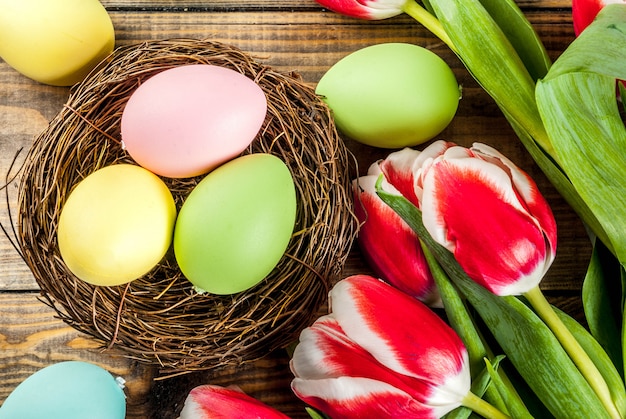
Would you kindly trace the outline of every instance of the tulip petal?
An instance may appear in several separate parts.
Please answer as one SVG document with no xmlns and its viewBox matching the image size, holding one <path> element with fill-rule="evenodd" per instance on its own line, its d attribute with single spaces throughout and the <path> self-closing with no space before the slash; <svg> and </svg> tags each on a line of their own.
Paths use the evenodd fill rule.
<svg viewBox="0 0 626 419">
<path fill-rule="evenodd" d="M 345 375 L 359 375 L 363 373 L 359 371 L 363 365 L 372 363 L 372 357 L 365 351 L 346 337 L 333 315 L 326 315 L 317 319 L 312 325 L 301 332 L 299 342 L 294 351 L 290 364 L 291 369 L 296 377 L 315 380 L 326 378 L 335 378 Z"/>
<path fill-rule="evenodd" d="M 295 377 L 307 380 L 317 380 L 329 378 L 338 378 L 344 376 L 365 378 L 386 383 L 418 400 L 424 401 L 432 392 L 429 384 L 410 377 L 399 375 L 379 363 L 373 356 L 347 337 L 332 314 L 318 318 L 312 326 L 302 331 L 299 342 L 294 352 L 290 365 Z"/>
<path fill-rule="evenodd" d="M 419 208 L 419 202 L 421 199 L 421 183 L 420 178 L 424 168 L 428 166 L 427 162 L 442 154 L 449 148 L 453 146 L 453 143 L 438 140 L 434 142 L 421 152 L 410 148 L 405 148 L 399 151 L 391 153 L 383 160 L 379 163 L 380 169 L 385 176 L 386 180 L 394 186 L 402 195 Z"/>
<path fill-rule="evenodd" d="M 227 388 L 215 385 L 202 385 L 192 389 L 187 398 L 180 414 L 179 419 L 244 419 L 253 417 L 260 419 L 288 419 L 287 416 L 265 404 L 247 395 L 238 389 L 234 388 Z"/>
<path fill-rule="evenodd" d="M 378 164 L 380 170 L 385 176 L 385 180 L 391 184 L 406 198 L 415 205 L 419 207 L 419 201 L 415 191 L 415 172 L 421 165 L 416 165 L 416 162 L 422 153 L 420 151 L 409 148 L 405 148 L 399 151 L 391 153 L 383 160 Z"/>
<path fill-rule="evenodd" d="M 449 159 L 442 158 L 431 166 L 424 180 L 424 191 L 422 206 L 424 225 L 434 239 L 454 253 L 456 259 L 470 277 L 498 295 L 512 295 L 522 293 L 539 284 L 552 258 L 543 230 L 521 202 L 513 186 L 509 174 L 498 165 L 475 158 Z"/>
<path fill-rule="evenodd" d="M 402 391 L 385 383 L 365 378 L 343 377 L 318 380 L 306 380 L 295 378 L 292 383 L 292 391 L 306 403 L 334 418 L 401 418 L 431 419 L 439 418 L 457 406 L 428 406 L 421 403 Z"/>
<path fill-rule="evenodd" d="M 449 395 L 454 393 L 459 401 L 466 395 L 470 387 L 470 381 L 467 352 L 460 338 L 447 324 L 425 305 L 379 280 L 365 275 L 356 275 L 338 282 L 330 292 L 330 304 L 334 315 L 347 337 L 370 353 L 375 359 L 386 367 L 401 374 L 418 379 L 432 386 L 433 398 L 439 389 Z"/>
<path fill-rule="evenodd" d="M 546 264 L 546 270 L 552 262 L 556 253 L 557 239 L 557 229 L 556 222 L 550 207 L 532 178 L 525 172 L 520 169 L 510 160 L 495 149 L 484 144 L 475 143 L 471 150 L 478 156 L 485 160 L 489 157 L 496 159 L 508 169 L 516 192 L 520 194 L 520 201 L 525 207 L 529 214 L 536 220 L 543 231 L 549 246 L 549 263 Z"/>
<path fill-rule="evenodd" d="M 403 13 L 402 9 L 407 0 L 315 0 L 321 5 L 337 13 L 352 17 L 369 20 L 378 20 L 393 17 Z"/>
<path fill-rule="evenodd" d="M 361 177 L 353 182 L 353 192 L 355 213 L 358 219 L 362 223 L 357 238 L 358 243 L 368 264 L 377 275 L 402 291 L 430 305 L 440 304 L 440 300 L 431 274 L 422 250 L 419 238 L 415 233 L 401 217 L 379 198 L 376 192 L 375 186 L 378 176 L 371 175 Z M 389 184 L 382 186 L 391 193 L 398 192 Z"/>
<path fill-rule="evenodd" d="M 429 395 L 429 387 L 409 377 L 403 377 L 387 369 L 381 365 L 368 353 L 347 338 L 333 317 L 330 315 L 319 318 L 311 327 L 303 331 L 290 364 L 296 378 L 292 381 L 292 390 L 303 401 L 333 417 L 380 417 L 375 413 L 384 413 L 384 417 L 404 417 L 408 414 L 418 417 L 440 417 L 432 415 L 434 411 L 444 414 L 457 407 L 460 403 L 450 403 L 434 407 L 425 405 L 417 401 L 424 397 L 417 392 L 422 391 Z"/>
</svg>

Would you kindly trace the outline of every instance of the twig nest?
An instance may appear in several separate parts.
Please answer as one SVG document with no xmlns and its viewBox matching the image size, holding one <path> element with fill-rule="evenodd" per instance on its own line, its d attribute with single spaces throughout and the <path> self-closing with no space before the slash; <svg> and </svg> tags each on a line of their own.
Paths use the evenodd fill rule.
<svg viewBox="0 0 626 419">
<path fill-rule="evenodd" d="M 37 137 L 27 157 L 20 186 L 19 201 L 18 239 L 22 252 L 40 287 L 44 301 L 55 309 L 65 322 L 101 342 L 103 346 L 117 348 L 138 360 L 159 365 L 163 373 L 175 374 L 253 360 L 292 342 L 300 331 L 311 323 L 326 300 L 329 288 L 341 272 L 356 232 L 349 182 L 352 157 L 337 133 L 328 109 L 311 88 L 294 75 L 280 74 L 236 48 L 215 42 L 195 40 L 154 41 L 119 48 L 82 83 L 73 89 L 67 103 L 42 134 Z M 282 159 L 290 170 L 296 186 L 297 212 L 295 228 L 286 252 L 276 267 L 261 283 L 246 291 L 231 295 L 198 294 L 178 268 L 171 249 L 159 264 L 146 275 L 125 285 L 108 287 L 91 285 L 76 278 L 62 261 L 57 241 L 58 220 L 65 201 L 78 182 L 100 168 L 117 163 L 135 164 L 121 145 L 120 122 L 123 109 L 130 96 L 143 81 L 163 70 L 194 63 L 217 65 L 235 70 L 255 81 L 267 95 L 268 109 L 264 123 L 257 137 L 243 154 L 270 153 Z M 203 176 L 184 179 L 163 178 L 173 195 L 178 209 Z"/>
</svg>

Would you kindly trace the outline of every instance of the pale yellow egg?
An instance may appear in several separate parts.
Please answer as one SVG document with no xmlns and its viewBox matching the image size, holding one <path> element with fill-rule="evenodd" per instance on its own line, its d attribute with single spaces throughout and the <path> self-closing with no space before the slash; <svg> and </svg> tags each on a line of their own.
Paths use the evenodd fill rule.
<svg viewBox="0 0 626 419">
<path fill-rule="evenodd" d="M 0 4 L 0 57 L 16 70 L 26 76 L 41 83 L 59 86 L 70 86 L 83 80 L 86 75 L 113 51 L 115 40 L 114 27 L 106 10 L 98 0 L 2 0 Z"/>
<path fill-rule="evenodd" d="M 142 167 L 128 164 L 117 164 L 100 169 L 86 177 L 72 191 L 63 207 L 59 220 L 57 234 L 60 253 L 67 267 L 80 279 L 95 285 L 112 286 L 127 283 L 146 274 L 158 264 L 170 247 L 176 215 L 175 203 L 170 191 L 160 178 Z"/>
</svg>

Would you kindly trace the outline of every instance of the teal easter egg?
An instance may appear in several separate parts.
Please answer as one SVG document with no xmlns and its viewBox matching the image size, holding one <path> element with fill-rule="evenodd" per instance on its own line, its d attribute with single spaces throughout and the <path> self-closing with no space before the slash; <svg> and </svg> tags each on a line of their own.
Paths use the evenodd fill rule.
<svg viewBox="0 0 626 419">
<path fill-rule="evenodd" d="M 257 153 L 236 158 L 212 171 L 196 185 L 183 204 L 179 212 L 174 232 L 174 253 L 181 271 L 198 290 L 222 295 L 231 294 L 243 291 L 259 283 L 271 272 L 281 259 L 290 241 L 296 219 L 296 196 L 295 187 L 290 171 L 281 159 L 269 154 Z"/>
<path fill-rule="evenodd" d="M 431 51 L 419 46 L 405 43 L 385 43 L 371 46 L 355 51 L 337 62 L 322 76 L 315 91 L 328 105 L 339 130 L 352 139 L 367 145 L 383 148 L 400 148 L 418 145 L 433 138 L 447 127 L 455 115 L 461 94 L 460 88 L 451 69 L 442 58 Z"/>
<path fill-rule="evenodd" d="M 0 419 L 124 419 L 126 414 L 126 402 L 122 384 L 107 371 L 97 365 L 80 361 L 67 361 L 48 366 L 38 371 L 19 384 L 4 402 L 0 408 Z"/>
</svg>

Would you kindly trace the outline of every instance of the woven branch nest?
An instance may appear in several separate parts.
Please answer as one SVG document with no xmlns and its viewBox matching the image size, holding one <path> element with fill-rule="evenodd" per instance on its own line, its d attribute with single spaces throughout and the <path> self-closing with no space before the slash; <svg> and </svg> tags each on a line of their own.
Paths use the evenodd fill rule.
<svg viewBox="0 0 626 419">
<path fill-rule="evenodd" d="M 18 241 L 23 255 L 41 289 L 43 301 L 52 306 L 66 323 L 96 339 L 105 347 L 121 349 L 127 356 L 159 366 L 163 374 L 176 374 L 258 359 L 274 349 L 286 346 L 312 321 L 326 300 L 329 288 L 341 272 L 356 232 L 349 187 L 351 155 L 339 137 L 326 106 L 298 76 L 278 73 L 236 48 L 215 42 L 184 39 L 148 42 L 119 48 L 82 83 L 72 90 L 67 103 L 45 131 L 37 137 L 27 156 L 19 191 Z M 116 163 L 134 163 L 120 145 L 120 118 L 126 102 L 133 91 L 150 76 L 172 67 L 195 63 L 217 65 L 233 69 L 254 80 L 268 96 L 268 113 L 261 131 L 244 154 L 262 152 L 277 155 L 288 165 L 296 185 L 298 202 L 296 226 L 286 253 L 272 273 L 256 287 L 244 292 L 228 296 L 196 293 L 177 267 L 172 251 L 147 275 L 126 285 L 111 287 L 93 286 L 76 278 L 65 265 L 59 253 L 56 234 L 60 211 L 72 188 L 89 174 L 102 167 Z M 189 192 L 201 180 L 202 176 L 188 179 L 163 179 L 171 190 L 179 209 Z"/>
</svg>

